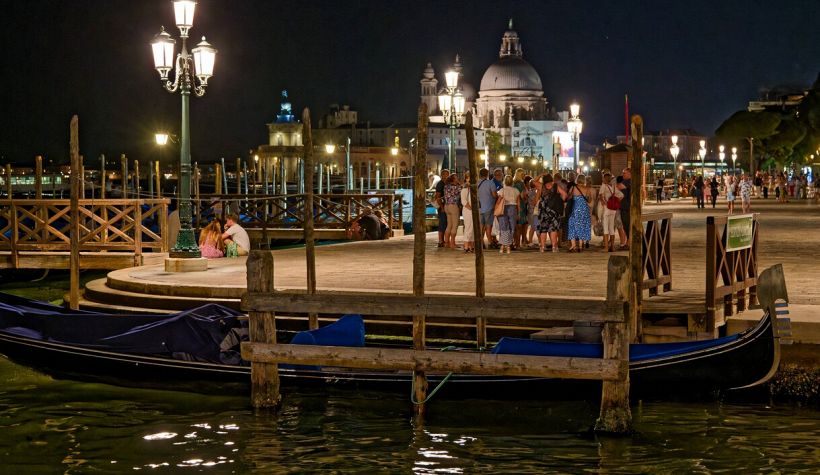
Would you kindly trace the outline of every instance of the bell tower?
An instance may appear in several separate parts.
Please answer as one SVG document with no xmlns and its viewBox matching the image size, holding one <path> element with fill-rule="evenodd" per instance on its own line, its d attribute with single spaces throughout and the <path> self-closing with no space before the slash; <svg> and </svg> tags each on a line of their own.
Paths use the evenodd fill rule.
<svg viewBox="0 0 820 475">
<path fill-rule="evenodd" d="M 421 102 L 427 105 L 428 115 L 433 115 L 437 109 L 438 100 L 437 97 L 437 86 L 438 82 L 435 76 L 435 72 L 431 64 L 429 61 L 423 73 L 423 77 L 420 81 L 421 89 Z"/>
</svg>

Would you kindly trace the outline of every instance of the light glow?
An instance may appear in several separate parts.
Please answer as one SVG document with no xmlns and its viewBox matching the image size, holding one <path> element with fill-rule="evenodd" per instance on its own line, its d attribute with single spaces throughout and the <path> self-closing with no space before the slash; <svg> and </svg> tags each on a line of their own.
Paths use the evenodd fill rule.
<svg viewBox="0 0 820 475">
<path fill-rule="evenodd" d="M 196 75 L 203 85 L 207 84 L 208 79 L 213 76 L 215 61 L 217 50 L 210 45 L 203 36 L 201 41 L 192 51 Z"/>
<path fill-rule="evenodd" d="M 157 145 L 163 146 L 167 144 L 169 137 L 170 136 L 166 133 L 155 133 L 155 138 Z"/>
<path fill-rule="evenodd" d="M 194 14 L 197 2 L 189 0 L 176 0 L 174 3 L 174 8 L 176 25 L 179 29 L 182 37 L 188 37 L 188 31 L 193 25 Z"/>
<path fill-rule="evenodd" d="M 450 70 L 445 73 L 445 78 L 447 87 L 451 89 L 456 89 L 458 82 L 458 77 L 459 75 L 457 71 Z"/>
</svg>

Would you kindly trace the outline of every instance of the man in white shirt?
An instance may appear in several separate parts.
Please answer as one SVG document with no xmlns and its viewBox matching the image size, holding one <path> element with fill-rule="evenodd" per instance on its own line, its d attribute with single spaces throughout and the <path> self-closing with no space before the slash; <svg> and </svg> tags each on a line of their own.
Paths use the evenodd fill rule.
<svg viewBox="0 0 820 475">
<path fill-rule="evenodd" d="M 222 237 L 226 247 L 231 243 L 235 243 L 237 247 L 237 254 L 240 256 L 247 256 L 250 249 L 250 240 L 246 231 L 237 223 L 239 217 L 235 214 L 231 213 L 226 218 L 225 226 L 226 230 L 223 234 Z"/>
</svg>

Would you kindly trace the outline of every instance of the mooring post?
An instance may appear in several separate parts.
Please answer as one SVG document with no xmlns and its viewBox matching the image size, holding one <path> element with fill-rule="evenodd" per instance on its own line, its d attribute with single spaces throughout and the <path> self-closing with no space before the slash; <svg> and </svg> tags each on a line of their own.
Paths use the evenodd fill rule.
<svg viewBox="0 0 820 475">
<path fill-rule="evenodd" d="M 427 139 L 428 118 L 426 104 L 422 103 L 419 107 L 418 114 L 418 122 L 416 142 L 417 146 L 415 160 L 413 165 L 415 173 L 414 186 L 413 211 L 414 250 L 413 263 L 413 296 L 424 296 L 425 290 L 425 253 L 426 239 L 425 216 Z M 426 400 L 428 384 L 426 374 L 422 371 L 414 371 L 413 376 L 415 415 L 418 419 L 422 419 L 425 411 L 424 401 Z M 423 313 L 412 316 L 413 325 L 412 330 L 414 351 L 425 350 L 426 317 Z"/>
<path fill-rule="evenodd" d="M 42 156 L 38 155 L 35 158 L 35 199 L 39 200 L 42 199 L 42 188 L 43 166 L 43 161 Z"/>
<path fill-rule="evenodd" d="M 121 168 L 121 176 L 122 188 L 121 199 L 128 199 L 128 168 L 127 159 L 125 154 L 121 154 L 120 160 Z"/>
<path fill-rule="evenodd" d="M 595 431 L 599 432 L 623 434 L 631 432 L 632 419 L 629 401 L 630 384 L 629 369 L 630 315 L 631 311 L 629 302 L 630 286 L 630 265 L 629 258 L 625 256 L 611 256 L 608 263 L 606 312 L 614 312 L 621 317 L 621 321 L 605 323 L 603 333 L 603 359 L 619 360 L 619 380 L 603 380 L 602 385 L 602 393 L 599 417 L 595 425 Z"/>
<path fill-rule="evenodd" d="M 79 243 L 79 220 L 80 164 L 78 134 L 78 116 L 74 115 L 71 120 L 70 125 L 70 146 L 71 168 L 70 182 L 71 186 L 70 201 L 70 278 L 69 304 L 71 309 L 75 310 L 79 310 L 79 274 L 80 266 Z"/>
<path fill-rule="evenodd" d="M 307 294 L 316 294 L 316 278 L 314 232 L 314 201 L 313 182 L 314 178 L 313 161 L 313 150 L 310 113 L 309 109 L 305 108 L 302 115 L 303 121 L 303 136 L 305 197 L 304 204 L 304 233 L 307 273 Z M 318 329 L 318 315 L 311 312 L 308 316 L 309 329 Z"/>
<path fill-rule="evenodd" d="M 140 178 L 139 161 L 134 159 L 134 166 L 133 189 L 135 193 L 135 198 L 140 199 L 142 198 L 141 193 Z"/>
<path fill-rule="evenodd" d="M 481 298 L 485 297 L 485 281 L 483 247 L 483 239 L 479 214 L 479 203 L 477 193 L 478 169 L 477 165 L 472 113 L 467 111 L 465 122 L 465 127 L 468 155 L 468 163 L 470 175 L 470 192 L 471 214 L 473 222 L 475 265 L 475 276 L 476 284 L 475 289 L 476 297 Z M 476 317 L 476 341 L 478 349 L 486 347 L 486 319 L 482 317 Z"/>
<path fill-rule="evenodd" d="M 276 408 L 281 401 L 278 367 L 276 363 L 265 363 L 251 362 L 251 380 L 252 386 L 251 399 L 252 405 L 255 409 L 270 408 Z M 252 250 L 247 261 L 247 285 L 248 293 L 274 293 L 274 261 L 272 251 L 266 251 Z M 249 338 L 251 342 L 259 343 L 276 344 L 275 312 L 249 312 Z"/>
<path fill-rule="evenodd" d="M 105 200 L 106 196 L 106 189 L 105 191 L 106 183 L 105 157 L 103 153 L 100 156 L 100 198 Z M 107 218 L 104 219 L 107 221 Z M 52 180 L 53 183 L 53 177 Z"/>
<path fill-rule="evenodd" d="M 215 173 L 214 177 L 215 183 L 214 182 L 215 190 L 215 194 L 220 195 L 222 194 L 222 165 L 218 163 L 214 165 L 215 169 Z"/>
<path fill-rule="evenodd" d="M 154 188 L 154 162 L 149 160 L 148 165 L 148 174 L 147 178 L 148 184 L 148 199 L 155 199 Z"/>
<path fill-rule="evenodd" d="M 630 332 L 630 338 L 632 342 L 637 342 L 642 336 L 642 311 L 643 259 L 642 255 L 643 251 L 642 196 L 643 182 L 642 178 L 643 146 L 643 121 L 641 115 L 633 115 L 631 119 L 632 135 L 631 186 L 630 191 L 631 195 L 630 208 L 630 223 L 623 223 L 630 226 L 630 246 L 629 250 L 631 290 L 630 303 L 630 317 L 631 321 Z"/>
<path fill-rule="evenodd" d="M 237 195 L 242 194 L 242 179 L 241 181 L 242 173 L 242 165 L 240 157 L 236 157 L 235 161 L 236 179 L 236 191 Z"/>
</svg>

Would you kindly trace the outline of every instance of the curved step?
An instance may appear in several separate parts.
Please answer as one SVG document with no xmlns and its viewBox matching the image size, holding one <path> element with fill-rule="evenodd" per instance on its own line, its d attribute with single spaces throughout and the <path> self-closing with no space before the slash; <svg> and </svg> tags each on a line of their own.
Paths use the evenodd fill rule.
<svg viewBox="0 0 820 475">
<path fill-rule="evenodd" d="M 240 298 L 211 298 L 164 295 L 160 293 L 145 293 L 128 291 L 109 287 L 107 277 L 88 282 L 85 287 L 85 299 L 90 302 L 100 304 L 131 307 L 137 309 L 156 309 L 170 312 L 189 309 L 209 303 L 216 303 L 239 310 Z"/>
</svg>

